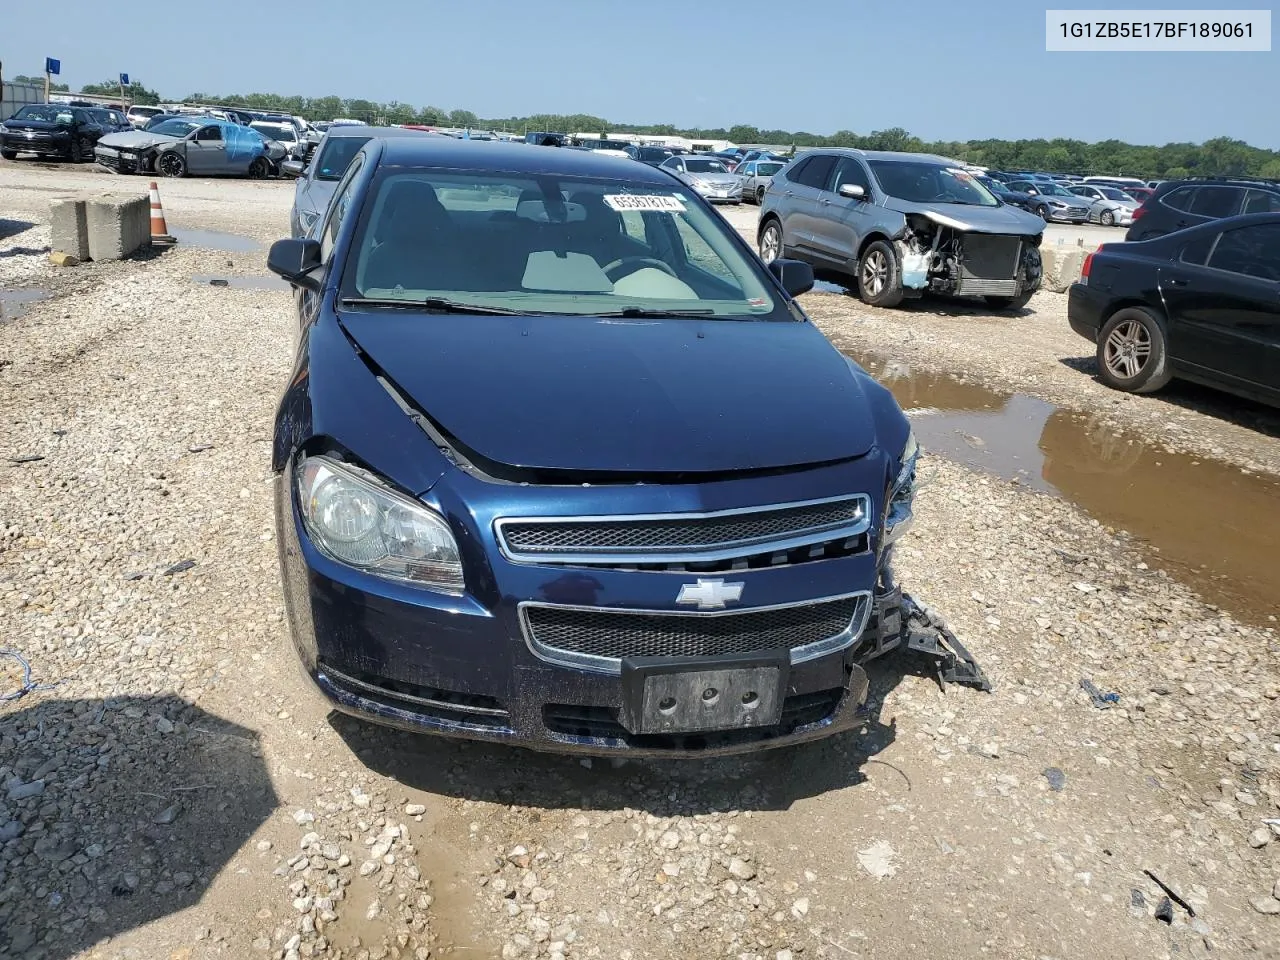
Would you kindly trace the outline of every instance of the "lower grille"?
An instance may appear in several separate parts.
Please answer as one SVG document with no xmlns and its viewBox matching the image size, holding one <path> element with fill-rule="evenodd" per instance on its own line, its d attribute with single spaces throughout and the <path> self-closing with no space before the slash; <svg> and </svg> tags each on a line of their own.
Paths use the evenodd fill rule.
<svg viewBox="0 0 1280 960">
<path fill-rule="evenodd" d="M 696 750 L 764 740 L 792 734 L 827 721 L 837 709 L 847 691 L 842 687 L 785 698 L 779 723 L 775 726 L 678 736 L 668 735 L 634 735 L 629 733 L 618 720 L 616 711 L 610 708 L 548 703 L 543 710 L 543 721 L 548 730 L 562 736 L 614 741 L 635 748 Z"/>
<path fill-rule="evenodd" d="M 322 660 L 319 665 L 319 673 L 335 687 L 347 693 L 394 709 L 408 712 L 426 718 L 485 727 L 507 728 L 509 712 L 493 697 L 461 693 L 372 675 L 357 671 L 341 671 Z"/>
<path fill-rule="evenodd" d="M 624 657 L 714 657 L 786 649 L 795 663 L 847 647 L 861 633 L 870 610 L 870 594 L 860 593 L 799 604 L 719 613 L 620 610 L 525 603 L 520 608 L 522 629 L 533 653 L 545 660 L 619 674 Z"/>
<path fill-rule="evenodd" d="M 1009 280 L 1016 277 L 1022 243 L 1020 238 L 1012 236 L 969 234 L 964 237 L 961 260 L 961 279 L 996 280 Z"/>
</svg>

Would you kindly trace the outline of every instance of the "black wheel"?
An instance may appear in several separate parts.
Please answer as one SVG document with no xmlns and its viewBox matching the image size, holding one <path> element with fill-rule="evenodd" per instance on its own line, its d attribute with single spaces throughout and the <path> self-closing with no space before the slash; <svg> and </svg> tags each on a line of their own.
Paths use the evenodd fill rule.
<svg viewBox="0 0 1280 960">
<path fill-rule="evenodd" d="M 83 161 L 84 157 L 84 148 L 82 140 L 77 136 L 72 139 L 69 149 L 68 158 L 71 163 L 79 163 Z"/>
<path fill-rule="evenodd" d="M 1034 212 L 1044 220 L 1048 221 L 1050 217 L 1049 208 L 1044 204 L 1040 204 L 1036 207 Z"/>
<path fill-rule="evenodd" d="M 765 188 L 762 186 L 757 188 L 755 195 L 755 201 L 758 205 L 762 205 L 765 194 Z"/>
<path fill-rule="evenodd" d="M 780 222 L 775 219 L 770 219 L 764 224 L 759 237 L 759 250 L 761 258 L 766 264 L 783 256 L 783 237 Z"/>
<path fill-rule="evenodd" d="M 886 241 L 876 240 L 866 247 L 859 261 L 857 274 L 859 295 L 865 304 L 881 307 L 894 307 L 903 299 L 900 268 L 894 249 Z"/>
<path fill-rule="evenodd" d="M 1115 225 L 1115 216 L 1113 211 L 1109 210 L 1105 210 L 1100 213 L 1100 221 L 1101 225 L 1110 227 Z"/>
<path fill-rule="evenodd" d="M 14 161 L 18 158 L 18 153 L 17 151 L 5 149 L 6 150 L 0 150 L 0 158 L 9 161 Z"/>
<path fill-rule="evenodd" d="M 1015 297 L 995 296 L 986 296 L 984 299 L 989 306 L 997 310 L 1020 310 L 1028 304 L 1034 294 L 1035 290 L 1025 292 Z"/>
<path fill-rule="evenodd" d="M 258 156 L 251 164 L 248 170 L 248 177 L 251 179 L 265 179 L 270 172 L 270 162 L 264 157 Z"/>
<path fill-rule="evenodd" d="M 184 158 L 176 152 L 168 151 L 159 155 L 155 162 L 156 169 L 159 174 L 168 178 L 180 178 L 186 175 L 186 166 Z"/>
<path fill-rule="evenodd" d="M 1116 312 L 1102 327 L 1097 342 L 1097 358 L 1100 379 L 1110 387 L 1127 392 L 1140 393 L 1154 392 L 1165 386 L 1172 377 L 1167 365 L 1166 338 L 1162 322 L 1156 314 L 1144 307 L 1129 307 Z"/>
</svg>

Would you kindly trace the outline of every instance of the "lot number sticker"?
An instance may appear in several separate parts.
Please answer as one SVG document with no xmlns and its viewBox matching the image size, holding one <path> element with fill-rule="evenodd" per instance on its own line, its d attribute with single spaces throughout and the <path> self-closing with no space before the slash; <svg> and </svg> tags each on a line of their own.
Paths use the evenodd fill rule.
<svg viewBox="0 0 1280 960">
<path fill-rule="evenodd" d="M 684 212 L 685 207 L 679 198 L 671 195 L 627 195 L 605 195 L 603 199 L 609 207 L 616 211 L 622 212 L 631 211 L 661 211 Z"/>
</svg>

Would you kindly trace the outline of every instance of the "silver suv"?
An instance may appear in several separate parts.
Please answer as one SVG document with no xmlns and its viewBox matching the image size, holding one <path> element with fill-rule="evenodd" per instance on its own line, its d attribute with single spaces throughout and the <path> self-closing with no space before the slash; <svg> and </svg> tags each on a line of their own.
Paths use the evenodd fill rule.
<svg viewBox="0 0 1280 960">
<path fill-rule="evenodd" d="M 1040 244 L 1045 226 L 1043 219 L 998 199 L 953 161 L 932 155 L 821 148 L 804 153 L 774 176 L 762 202 L 757 239 L 762 259 L 795 258 L 811 263 L 817 273 L 857 288 L 860 298 L 869 305 L 888 307 L 926 292 L 983 297 L 997 309 L 1021 309 L 1039 287 L 1041 276 Z"/>
</svg>

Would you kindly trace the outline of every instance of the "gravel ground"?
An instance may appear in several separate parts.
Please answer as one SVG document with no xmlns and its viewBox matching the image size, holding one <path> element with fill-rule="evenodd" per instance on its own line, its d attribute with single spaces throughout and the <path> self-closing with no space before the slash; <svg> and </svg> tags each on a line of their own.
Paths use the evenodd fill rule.
<svg viewBox="0 0 1280 960">
<path fill-rule="evenodd" d="M 816 745 L 743 759 L 665 764 L 577 760 L 403 735 L 327 715 L 299 679 L 284 625 L 272 534 L 268 456 L 271 412 L 290 368 L 294 322 L 288 293 L 195 285 L 191 274 L 259 275 L 262 256 L 180 247 L 140 261 L 55 272 L 38 252 L 47 198 L 96 175 L 17 164 L 19 190 L 6 194 L 5 217 L 36 226 L 0 231 L 0 287 L 38 284 L 55 295 L 0 328 L 0 595 L 10 645 L 30 657 L 35 680 L 59 684 L 0 706 L 0 952 L 33 960 L 234 957 L 685 958 L 1000 957 L 1275 955 L 1280 948 L 1280 839 L 1265 821 L 1279 816 L 1276 632 L 1241 625 L 1144 563 L 1132 545 L 1063 502 L 929 457 L 914 530 L 898 556 L 903 585 L 943 614 L 992 676 L 994 693 L 938 689 L 918 661 L 902 657 L 876 666 L 866 730 Z M 170 225 L 225 229 L 267 241 L 284 230 L 288 184 L 164 182 Z M 899 347 L 887 331 L 920 318 L 854 309 L 873 320 L 821 321 Z M 980 351 L 928 355 L 980 376 Z M 1079 685 L 1084 677 L 1119 700 L 1098 710 Z M 1167 904 L 1149 869 L 1186 902 Z M 961 330 L 1006 320 L 965 316 Z M 1049 397 L 1047 376 L 1024 387 Z"/>
</svg>

